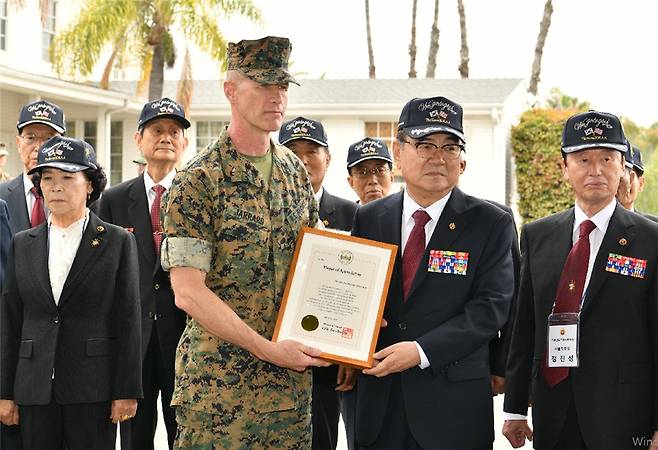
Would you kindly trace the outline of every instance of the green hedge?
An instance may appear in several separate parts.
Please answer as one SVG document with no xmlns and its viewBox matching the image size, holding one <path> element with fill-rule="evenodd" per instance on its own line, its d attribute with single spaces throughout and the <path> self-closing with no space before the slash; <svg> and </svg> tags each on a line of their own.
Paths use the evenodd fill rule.
<svg viewBox="0 0 658 450">
<path fill-rule="evenodd" d="M 564 179 L 562 174 L 560 145 L 563 127 L 567 118 L 577 112 L 572 110 L 533 109 L 525 112 L 521 117 L 519 124 L 512 128 L 511 137 L 512 151 L 515 158 L 519 212 L 524 222 L 529 222 L 573 206 L 573 193 L 570 186 Z"/>
</svg>

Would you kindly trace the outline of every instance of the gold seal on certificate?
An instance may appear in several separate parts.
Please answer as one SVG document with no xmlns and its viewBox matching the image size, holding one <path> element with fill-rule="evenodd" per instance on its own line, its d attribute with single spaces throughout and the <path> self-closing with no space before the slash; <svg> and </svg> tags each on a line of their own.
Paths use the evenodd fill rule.
<svg viewBox="0 0 658 450">
<path fill-rule="evenodd" d="M 334 362 L 365 368 L 371 367 L 374 362 L 372 357 L 378 336 L 389 284 L 398 246 L 350 236 L 330 231 L 304 228 L 298 239 L 272 341 L 291 339 L 323 350 L 322 358 Z"/>
</svg>

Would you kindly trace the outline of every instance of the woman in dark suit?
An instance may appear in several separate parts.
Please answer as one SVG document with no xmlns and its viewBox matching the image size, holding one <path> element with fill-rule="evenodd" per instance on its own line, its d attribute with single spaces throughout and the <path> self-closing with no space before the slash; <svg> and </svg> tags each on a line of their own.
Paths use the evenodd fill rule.
<svg viewBox="0 0 658 450">
<path fill-rule="evenodd" d="M 116 423 L 134 417 L 138 398 L 142 397 L 141 376 L 140 322 L 137 253 L 134 237 L 121 228 L 102 221 L 86 207 L 98 198 L 106 183 L 105 173 L 96 165 L 94 149 L 85 141 L 57 136 L 44 143 L 38 153 L 38 165 L 28 173 L 34 175 L 35 186 L 42 192 L 50 213 L 48 221 L 39 226 L 17 234 L 12 241 L 0 311 L 1 338 L 0 375 L 0 420 L 6 425 L 19 424 L 25 449 L 111 450 L 115 447 Z"/>
</svg>

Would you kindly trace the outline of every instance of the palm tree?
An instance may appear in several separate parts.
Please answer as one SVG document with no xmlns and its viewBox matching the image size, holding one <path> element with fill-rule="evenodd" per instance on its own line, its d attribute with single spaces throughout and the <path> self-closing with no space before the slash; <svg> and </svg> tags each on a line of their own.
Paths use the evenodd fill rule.
<svg viewBox="0 0 658 450">
<path fill-rule="evenodd" d="M 431 30 L 430 41 L 430 45 L 428 57 L 428 61 L 426 71 L 426 78 L 434 78 L 436 70 L 436 61 L 439 48 L 439 33 L 440 35 L 438 24 L 439 0 L 435 0 L 434 18 Z"/>
<path fill-rule="evenodd" d="M 552 0 L 547 0 L 545 4 L 542 20 L 540 24 L 540 28 L 535 49 L 535 55 L 533 63 L 528 92 L 534 95 L 537 95 L 537 89 L 540 79 L 541 65 L 541 61 L 543 53 L 543 50 L 550 25 L 553 11 Z"/>
<path fill-rule="evenodd" d="M 220 18 L 239 14 L 255 21 L 260 21 L 260 13 L 250 0 L 88 0 L 77 17 L 67 29 L 57 35 L 51 47 L 51 58 L 56 72 L 61 75 L 89 77 L 106 45 L 112 45 L 111 55 L 106 64 L 102 85 L 107 87 L 111 69 L 119 57 L 142 68 L 142 80 L 148 79 L 148 99 L 152 100 L 162 97 L 164 66 L 173 67 L 176 56 L 172 34 L 174 30 L 180 31 L 186 39 L 193 42 L 221 63 L 225 63 L 227 43 L 218 25 Z"/>
<path fill-rule="evenodd" d="M 411 37 L 411 41 L 409 46 L 410 64 L 410 68 L 408 74 L 409 78 L 416 78 L 417 74 L 415 69 L 416 53 L 417 50 L 416 45 L 416 20 L 417 4 L 417 0 L 413 0 L 412 5 L 412 16 Z"/>
<path fill-rule="evenodd" d="M 369 0 L 365 0 L 365 10 L 366 24 L 367 40 L 369 63 L 369 78 L 373 79 L 376 78 L 374 58 L 373 48 L 372 44 L 370 24 L 369 5 Z"/>
<path fill-rule="evenodd" d="M 467 36 L 466 25 L 465 12 L 463 0 L 458 0 L 458 10 L 460 21 L 461 38 L 460 61 L 459 70 L 461 78 L 469 78 L 469 50 L 467 42 Z"/>
</svg>

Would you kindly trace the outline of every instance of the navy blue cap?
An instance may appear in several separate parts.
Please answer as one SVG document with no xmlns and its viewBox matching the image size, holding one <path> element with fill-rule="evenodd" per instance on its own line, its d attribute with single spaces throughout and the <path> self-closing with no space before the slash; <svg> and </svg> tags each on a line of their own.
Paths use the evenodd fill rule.
<svg viewBox="0 0 658 450">
<path fill-rule="evenodd" d="M 563 153 L 570 153 L 592 148 L 608 148 L 617 150 L 623 153 L 627 152 L 627 141 L 620 121 L 618 117 L 609 113 L 594 111 L 590 111 L 574 115 L 567 120 L 564 127 L 561 146 Z"/>
<path fill-rule="evenodd" d="M 404 106 L 400 115 L 398 126 L 398 131 L 402 131 L 411 138 L 418 139 L 431 134 L 440 133 L 446 133 L 454 135 L 462 141 L 465 142 L 463 127 L 463 108 L 458 104 L 444 97 L 435 97 L 431 98 L 415 98 L 410 101 Z"/>
<path fill-rule="evenodd" d="M 66 133 L 64 110 L 57 105 L 45 100 L 39 100 L 27 104 L 23 106 L 20 112 L 17 124 L 17 128 L 19 132 L 23 128 L 28 125 L 38 123 L 49 126 L 59 133 Z"/>
<path fill-rule="evenodd" d="M 84 170 L 97 168 L 95 151 L 91 145 L 85 141 L 78 139 L 61 136 L 54 136 L 43 144 L 38 151 L 37 165 L 28 172 L 28 176 L 45 168 L 50 167 L 62 170 L 68 172 L 79 172 Z"/>
<path fill-rule="evenodd" d="M 624 154 L 624 163 L 625 167 L 629 169 L 633 169 L 634 149 L 632 145 L 628 140 L 627 142 L 627 150 Z"/>
<path fill-rule="evenodd" d="M 366 160 L 377 159 L 383 160 L 392 165 L 392 159 L 388 148 L 386 144 L 383 140 L 367 137 L 351 145 L 348 150 L 347 161 L 347 168 L 349 169 Z"/>
<path fill-rule="evenodd" d="M 632 155 L 632 165 L 634 170 L 641 176 L 643 175 L 645 169 L 643 164 L 641 152 L 639 148 L 631 145 Z"/>
<path fill-rule="evenodd" d="M 190 123 L 185 116 L 185 111 L 181 105 L 170 98 L 165 97 L 145 104 L 141 111 L 138 123 L 138 130 L 140 130 L 150 121 L 157 119 L 168 118 L 178 121 L 184 129 L 190 128 Z"/>
<path fill-rule="evenodd" d="M 280 130 L 278 139 L 280 143 L 284 145 L 290 141 L 302 139 L 309 140 L 327 148 L 328 146 L 328 141 L 326 133 L 323 126 L 320 122 L 310 119 L 305 118 L 300 116 L 283 124 Z"/>
</svg>

